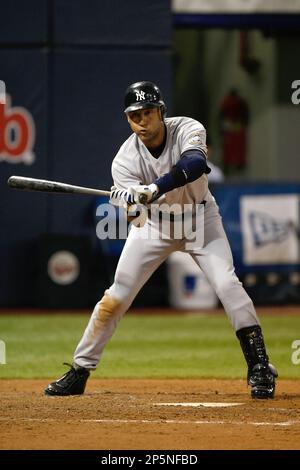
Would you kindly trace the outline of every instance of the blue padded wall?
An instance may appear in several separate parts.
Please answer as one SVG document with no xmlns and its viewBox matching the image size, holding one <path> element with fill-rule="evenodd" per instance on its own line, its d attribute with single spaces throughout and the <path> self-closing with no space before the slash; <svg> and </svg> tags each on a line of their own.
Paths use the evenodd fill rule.
<svg viewBox="0 0 300 470">
<path fill-rule="evenodd" d="M 0 63 L 1 79 L 6 82 L 7 102 L 6 110 L 1 113 L 0 126 L 0 133 L 7 130 L 3 122 L 8 118 L 9 113 L 22 113 L 22 108 L 32 116 L 35 126 L 34 161 L 30 164 L 25 162 L 13 163 L 0 154 L 0 292 L 0 305 L 16 305 L 21 301 L 25 304 L 32 301 L 32 284 L 34 265 L 34 242 L 38 234 L 44 232 L 47 227 L 47 195 L 43 194 L 25 193 L 9 189 L 6 184 L 6 180 L 13 174 L 35 177 L 42 177 L 46 175 L 48 162 L 47 142 L 47 54 L 44 50 L 0 50 Z M 8 99 L 12 100 L 9 107 Z"/>
<path fill-rule="evenodd" d="M 45 43 L 47 39 L 48 29 L 48 0 L 0 0 L 0 45 L 7 44 L 24 44 Z"/>
<path fill-rule="evenodd" d="M 0 18 L 0 79 L 6 83 L 6 91 L 11 96 L 13 109 L 20 106 L 31 115 L 35 126 L 34 161 L 25 163 L 21 158 L 9 159 L 0 147 L 0 306 L 32 306 L 35 302 L 36 280 L 36 252 L 40 236 L 46 234 L 88 235 L 96 242 L 93 208 L 95 202 L 91 197 L 50 195 L 9 190 L 6 184 L 7 177 L 14 174 L 62 181 L 80 185 L 109 189 L 112 182 L 110 170 L 112 160 L 119 147 L 130 132 L 123 110 L 123 98 L 126 87 L 134 81 L 146 79 L 156 81 L 161 87 L 170 109 L 171 105 L 171 53 L 170 49 L 171 27 L 170 1 L 164 0 L 133 0 L 126 2 L 119 0 L 26 0 L 13 0 L 1 3 Z M 0 120 L 0 136 L 7 132 L 16 137 L 19 132 L 15 129 L 6 130 L 5 119 Z"/>
<path fill-rule="evenodd" d="M 171 19 L 170 0 L 153 0 L 149 1 L 133 0 L 128 1 L 120 0 L 55 0 L 54 5 L 54 41 L 59 44 L 116 45 L 121 47 L 125 45 L 140 46 L 155 46 L 170 45 L 171 31 Z"/>
</svg>

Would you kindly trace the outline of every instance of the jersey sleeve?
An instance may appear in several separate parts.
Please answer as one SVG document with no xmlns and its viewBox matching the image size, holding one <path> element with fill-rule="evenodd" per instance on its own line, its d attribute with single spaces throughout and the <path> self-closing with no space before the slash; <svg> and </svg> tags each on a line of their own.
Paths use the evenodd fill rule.
<svg viewBox="0 0 300 470">
<path fill-rule="evenodd" d="M 197 121 L 193 119 L 189 119 L 186 123 L 183 124 L 178 137 L 179 137 L 180 155 L 189 150 L 195 149 L 199 150 L 207 157 L 206 135 L 206 131 L 203 125 Z"/>
</svg>

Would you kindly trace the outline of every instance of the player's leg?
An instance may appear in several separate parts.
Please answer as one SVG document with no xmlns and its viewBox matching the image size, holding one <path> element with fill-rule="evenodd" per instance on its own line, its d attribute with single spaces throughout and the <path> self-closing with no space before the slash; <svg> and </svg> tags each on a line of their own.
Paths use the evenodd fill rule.
<svg viewBox="0 0 300 470">
<path fill-rule="evenodd" d="M 127 311 L 137 294 L 152 274 L 167 257 L 172 250 L 172 243 L 164 240 L 154 239 L 144 239 L 141 229 L 132 228 L 121 255 L 116 271 L 113 285 L 107 290 L 101 300 L 96 304 L 92 316 L 81 340 L 76 349 L 74 356 L 75 363 L 81 366 L 91 369 L 95 369 L 101 357 L 104 347 L 115 330 L 118 322 L 125 312 Z"/>
<path fill-rule="evenodd" d="M 143 228 L 138 229 L 133 227 L 129 234 L 123 250 L 116 270 L 114 283 L 104 294 L 102 298 L 96 305 L 83 335 L 74 353 L 74 361 L 70 370 L 62 379 L 52 383 L 46 388 L 45 393 L 51 395 L 70 395 L 83 393 L 90 370 L 95 369 L 100 359 L 105 346 L 115 330 L 118 323 L 122 316 L 128 309 L 138 292 L 158 267 L 167 257 L 170 252 L 174 250 L 174 241 L 147 238 L 147 233 L 148 228 L 146 223 Z"/>
<path fill-rule="evenodd" d="M 223 227 L 218 208 L 213 200 L 209 200 L 205 208 L 204 223 L 204 242 L 203 247 L 195 248 L 189 253 L 204 272 L 217 294 L 235 330 L 248 366 L 248 381 L 252 388 L 252 397 L 267 398 L 274 396 L 275 386 L 275 377 L 277 373 L 272 366 L 269 366 L 269 359 L 266 350 L 262 331 L 252 302 L 235 273 L 231 250 Z"/>
</svg>

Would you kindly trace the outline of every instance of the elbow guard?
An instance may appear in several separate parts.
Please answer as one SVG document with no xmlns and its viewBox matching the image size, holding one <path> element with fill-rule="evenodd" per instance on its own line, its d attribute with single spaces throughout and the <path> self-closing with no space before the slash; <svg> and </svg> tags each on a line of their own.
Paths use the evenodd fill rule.
<svg viewBox="0 0 300 470">
<path fill-rule="evenodd" d="M 169 173 L 166 174 L 154 181 L 154 182 L 159 188 L 159 193 L 163 194 L 174 189 L 178 187 L 184 186 L 186 184 L 194 181 L 200 177 L 205 173 L 210 173 L 210 169 L 207 165 L 205 155 L 201 151 L 197 150 L 189 150 L 182 155 L 182 157 L 176 164 Z"/>
<path fill-rule="evenodd" d="M 183 154 L 181 159 L 176 163 L 175 168 L 181 171 L 185 177 L 187 183 L 193 182 L 205 173 L 210 173 L 211 169 L 207 166 L 206 157 L 202 152 L 198 150 L 189 150 Z"/>
</svg>

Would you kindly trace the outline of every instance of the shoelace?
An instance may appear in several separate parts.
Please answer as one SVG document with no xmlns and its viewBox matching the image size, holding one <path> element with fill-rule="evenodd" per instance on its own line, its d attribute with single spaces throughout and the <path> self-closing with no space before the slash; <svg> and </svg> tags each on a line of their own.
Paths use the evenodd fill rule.
<svg viewBox="0 0 300 470">
<path fill-rule="evenodd" d="M 70 379 L 73 379 L 74 374 L 76 374 L 76 371 L 72 364 L 67 363 L 63 363 L 63 365 L 66 365 L 70 367 L 70 370 L 65 373 L 59 380 L 60 381 L 64 380 L 64 381 L 68 382 L 72 380 Z"/>
</svg>

